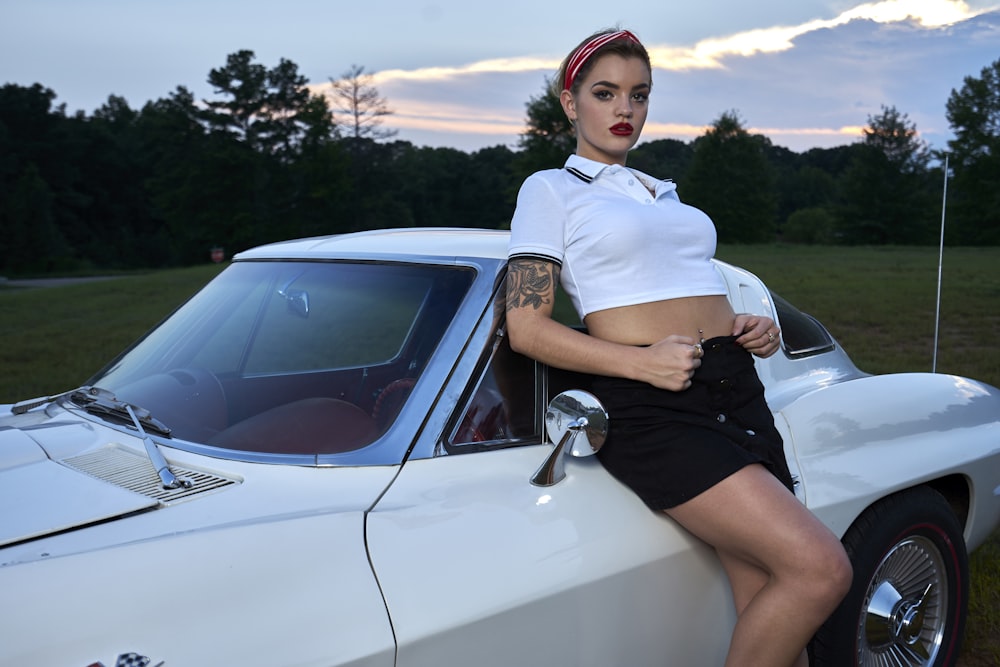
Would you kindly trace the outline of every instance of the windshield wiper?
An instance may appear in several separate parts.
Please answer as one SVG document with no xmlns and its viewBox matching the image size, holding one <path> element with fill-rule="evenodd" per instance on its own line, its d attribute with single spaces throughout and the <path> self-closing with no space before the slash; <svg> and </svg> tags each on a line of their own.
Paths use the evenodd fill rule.
<svg viewBox="0 0 1000 667">
<path fill-rule="evenodd" d="M 189 488 L 194 484 L 190 479 L 176 477 L 171 470 L 168 463 L 157 445 L 147 433 L 144 425 L 164 436 L 170 436 L 170 429 L 152 416 L 148 410 L 119 400 L 110 391 L 96 387 L 88 387 L 70 393 L 70 400 L 79 405 L 88 412 L 113 419 L 134 427 L 141 437 L 146 453 L 158 476 L 164 489 Z"/>
<path fill-rule="evenodd" d="M 132 419 L 135 426 L 140 435 L 149 458 L 154 467 L 164 489 L 189 488 L 194 484 L 190 479 L 176 477 L 169 467 L 168 463 L 156 444 L 146 433 L 139 418 L 131 405 L 124 403 L 125 408 Z"/>
<path fill-rule="evenodd" d="M 161 435 L 169 437 L 172 430 L 158 420 L 152 417 L 151 413 L 147 410 L 120 400 L 110 391 L 101 387 L 89 386 L 69 393 L 69 400 L 89 412 L 127 426 L 134 426 L 137 418 L 145 428 Z"/>
<path fill-rule="evenodd" d="M 10 411 L 14 414 L 22 414 L 36 407 L 68 396 L 71 401 L 91 413 L 134 427 L 139 433 L 148 457 L 156 472 L 164 489 L 189 488 L 194 484 L 189 479 L 179 478 L 171 471 L 165 458 L 154 441 L 149 437 L 143 425 L 163 436 L 170 437 L 171 430 L 161 422 L 153 417 L 148 410 L 118 400 L 112 392 L 98 387 L 84 385 L 84 386 L 53 395 L 20 401 L 11 406 Z"/>
</svg>

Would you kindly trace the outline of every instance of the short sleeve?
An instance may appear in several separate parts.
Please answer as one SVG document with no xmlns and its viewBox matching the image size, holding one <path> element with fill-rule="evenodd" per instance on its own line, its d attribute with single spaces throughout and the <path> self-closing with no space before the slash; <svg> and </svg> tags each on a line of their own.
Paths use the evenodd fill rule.
<svg viewBox="0 0 1000 667">
<path fill-rule="evenodd" d="M 567 210 L 564 202 L 555 189 L 553 181 L 561 175 L 559 170 L 547 170 L 530 175 L 522 185 L 518 194 L 516 207 L 511 222 L 511 232 L 508 254 L 510 258 L 519 257 L 537 257 L 549 260 L 561 265 L 564 257 Z"/>
</svg>

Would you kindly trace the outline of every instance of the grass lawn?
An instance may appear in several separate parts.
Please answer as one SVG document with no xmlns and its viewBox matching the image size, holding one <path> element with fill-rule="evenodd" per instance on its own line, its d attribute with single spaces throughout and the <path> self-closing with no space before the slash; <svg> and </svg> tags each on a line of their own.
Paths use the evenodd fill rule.
<svg viewBox="0 0 1000 667">
<path fill-rule="evenodd" d="M 873 373 L 932 370 L 935 360 L 935 316 L 939 260 L 937 248 L 882 247 L 854 248 L 772 245 L 719 247 L 719 258 L 755 272 L 774 291 L 826 324 L 861 369 Z M 80 385 L 131 342 L 176 307 L 221 269 L 211 265 L 116 278 L 102 282 L 41 289 L 0 289 L 0 404 L 56 392 Z M 1000 326 L 1000 248 L 948 248 L 942 266 L 942 303 L 935 369 L 939 372 L 967 376 L 1000 386 L 1000 349 L 995 338 Z M 1000 537 L 999 533 L 972 555 L 972 581 L 966 642 L 960 665 L 970 667 L 1000 664 Z"/>
</svg>

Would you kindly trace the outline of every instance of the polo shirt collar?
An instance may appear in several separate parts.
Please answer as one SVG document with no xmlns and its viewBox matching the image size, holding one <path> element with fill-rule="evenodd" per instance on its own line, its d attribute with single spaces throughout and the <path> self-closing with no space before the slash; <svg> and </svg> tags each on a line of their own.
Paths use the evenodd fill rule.
<svg viewBox="0 0 1000 667">
<path fill-rule="evenodd" d="M 567 158 L 564 168 L 578 178 L 587 183 L 591 183 L 606 169 L 611 166 L 607 164 L 582 157 L 574 153 Z"/>
<path fill-rule="evenodd" d="M 582 157 L 574 153 L 569 156 L 564 164 L 564 168 L 582 181 L 589 184 L 595 180 L 606 170 L 612 167 L 611 165 Z M 662 194 L 676 190 L 676 184 L 669 180 L 656 179 L 636 170 L 628 170 L 656 189 L 654 195 L 658 197 Z"/>
</svg>

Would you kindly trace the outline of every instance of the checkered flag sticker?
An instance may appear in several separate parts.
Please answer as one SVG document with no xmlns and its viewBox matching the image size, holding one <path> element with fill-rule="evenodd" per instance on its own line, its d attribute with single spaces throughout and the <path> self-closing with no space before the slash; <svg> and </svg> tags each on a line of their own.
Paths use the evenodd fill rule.
<svg viewBox="0 0 1000 667">
<path fill-rule="evenodd" d="M 133 652 L 125 654 L 119 655 L 115 664 L 115 667 L 149 667 L 151 662 L 150 658 L 138 654 Z M 159 667 L 164 664 L 162 662 L 154 667 Z"/>
<path fill-rule="evenodd" d="M 165 662 L 161 661 L 151 666 L 151 659 L 133 652 L 118 655 L 113 667 L 163 667 Z M 104 662 L 92 662 L 88 667 L 105 667 Z"/>
</svg>

